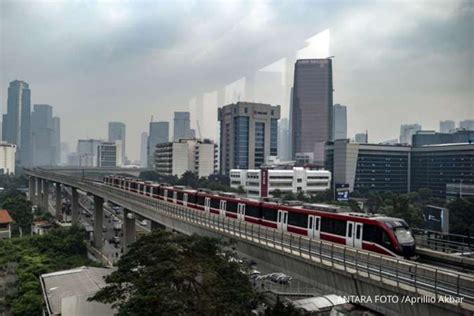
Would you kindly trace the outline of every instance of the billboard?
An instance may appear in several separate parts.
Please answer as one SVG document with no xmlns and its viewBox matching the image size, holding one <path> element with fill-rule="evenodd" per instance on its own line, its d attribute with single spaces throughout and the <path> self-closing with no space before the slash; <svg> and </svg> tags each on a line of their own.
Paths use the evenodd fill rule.
<svg viewBox="0 0 474 316">
<path fill-rule="evenodd" d="M 349 184 L 335 184 L 336 196 L 336 200 L 339 201 L 348 201 L 349 199 L 349 191 L 350 187 Z"/>
<path fill-rule="evenodd" d="M 435 206 L 430 205 L 426 205 L 423 210 L 423 215 L 424 223 L 423 227 L 427 230 L 436 231 L 444 233 L 449 233 L 449 210 L 446 208 Z"/>
</svg>

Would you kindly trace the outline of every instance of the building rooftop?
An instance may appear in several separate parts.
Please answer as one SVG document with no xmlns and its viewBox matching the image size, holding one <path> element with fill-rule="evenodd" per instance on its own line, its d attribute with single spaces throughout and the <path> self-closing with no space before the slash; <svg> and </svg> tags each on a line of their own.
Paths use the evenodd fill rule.
<svg viewBox="0 0 474 316">
<path fill-rule="evenodd" d="M 0 224 L 8 224 L 14 222 L 9 213 L 7 210 L 0 210 Z"/>
<path fill-rule="evenodd" d="M 111 269 L 88 267 L 81 267 L 77 268 L 40 275 L 40 279 L 42 290 L 46 305 L 49 314 L 60 315 L 62 310 L 62 300 L 68 297 L 81 296 L 85 294 L 91 294 L 91 296 L 105 286 L 104 277 L 114 271 Z"/>
</svg>

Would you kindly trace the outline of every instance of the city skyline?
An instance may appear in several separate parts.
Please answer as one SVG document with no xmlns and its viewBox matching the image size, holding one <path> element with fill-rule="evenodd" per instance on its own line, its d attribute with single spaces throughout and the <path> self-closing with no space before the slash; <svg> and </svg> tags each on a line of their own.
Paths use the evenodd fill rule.
<svg viewBox="0 0 474 316">
<path fill-rule="evenodd" d="M 471 5 L 467 1 L 437 2 L 422 4 L 366 2 L 357 6 L 349 6 L 347 2 L 331 5 L 310 6 L 304 3 L 283 2 L 279 5 L 263 3 L 237 3 L 232 9 L 221 3 L 203 5 L 188 23 L 195 23 L 192 32 L 173 25 L 175 15 L 190 14 L 197 7 L 185 2 L 172 6 L 165 3 L 155 6 L 143 3 L 90 4 L 77 13 L 77 4 L 61 2 L 53 3 L 34 3 L 2 1 L 1 20 L 3 55 L 0 66 L 0 102 L 5 113 L 7 84 L 17 78 L 30 83 L 31 102 L 53 104 L 64 125 L 75 127 L 74 131 L 63 128 L 62 139 L 73 147 L 78 138 L 107 138 L 107 120 L 123 121 L 127 126 L 128 150 L 131 160 L 138 160 L 140 151 L 140 134 L 148 129 L 149 118 L 152 114 L 157 120 L 172 122 L 173 112 L 189 110 L 188 100 L 197 93 L 215 90 L 270 62 L 289 51 L 303 47 L 306 39 L 325 30 L 330 29 L 330 54 L 334 56 L 334 102 L 347 105 L 348 136 L 368 129 L 373 143 L 396 137 L 401 124 L 417 121 L 425 129 L 437 130 L 440 120 L 450 119 L 457 122 L 474 117 L 472 102 L 474 95 L 472 87 L 472 50 L 469 44 L 469 22 L 472 15 Z M 37 35 L 34 51 L 17 33 L 37 30 L 47 19 L 52 19 Z M 92 34 L 86 29 L 79 32 L 75 25 L 87 16 L 96 27 L 103 26 L 104 31 Z M 206 26 L 204 18 L 213 12 L 221 12 L 223 16 Z M 290 38 L 283 48 L 273 33 Z M 99 122 L 90 119 L 89 113 L 110 118 Z M 329 15 L 334 19 L 320 19 L 317 24 L 312 17 Z M 393 6 L 397 6 L 398 17 L 389 16 Z M 13 22 L 20 19 L 26 22 L 20 28 Z M 415 21 L 399 26 L 399 19 Z M 200 40 L 188 45 L 190 36 Z M 49 45 L 57 41 L 70 43 L 62 45 Z M 283 14 L 288 14 L 288 24 L 282 20 Z M 120 73 L 126 73 L 130 79 L 123 80 Z M 55 33 L 58 23 L 63 31 Z M 378 24 L 378 31 L 369 27 Z M 148 24 L 150 31 L 142 32 Z M 180 75 L 187 70 L 185 79 Z M 77 19 L 67 18 L 77 14 Z M 243 53 L 251 50 L 256 54 Z M 237 35 L 236 41 L 229 41 Z"/>
</svg>

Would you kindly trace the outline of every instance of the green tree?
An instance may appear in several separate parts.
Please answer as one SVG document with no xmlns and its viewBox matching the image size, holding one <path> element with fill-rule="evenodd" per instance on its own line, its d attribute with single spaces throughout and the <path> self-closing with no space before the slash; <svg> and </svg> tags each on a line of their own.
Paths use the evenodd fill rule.
<svg viewBox="0 0 474 316">
<path fill-rule="evenodd" d="M 278 296 L 277 297 L 276 303 L 265 311 L 265 315 L 272 316 L 294 316 L 303 315 L 303 313 L 294 307 L 294 305 L 288 302 L 289 303 L 284 304 Z"/>
<path fill-rule="evenodd" d="M 188 186 L 196 189 L 197 188 L 198 188 L 199 183 L 199 179 L 197 174 L 195 172 L 187 171 L 181 176 L 181 177 L 178 182 L 178 184 Z"/>
<path fill-rule="evenodd" d="M 18 263 L 15 272 L 18 278 L 16 285 L 16 294 L 8 298 L 7 302 L 11 307 L 13 315 L 42 315 L 43 300 L 39 278 L 41 274 L 83 266 L 98 266 L 87 258 L 87 250 L 83 239 L 84 235 L 84 231 L 76 226 L 66 229 L 60 228 L 51 230 L 47 235 L 26 236 L 22 238 L 17 238 L 6 240 L 0 240 L 0 270 L 5 264 L 12 263 Z"/>
<path fill-rule="evenodd" d="M 401 218 L 405 220 L 409 225 L 414 227 L 418 227 L 422 224 L 423 220 L 423 216 L 421 207 L 414 205 L 410 203 L 410 196 L 406 194 L 403 194 L 394 196 L 391 200 L 392 204 L 381 208 L 382 212 L 389 216 L 394 217 Z"/>
<path fill-rule="evenodd" d="M 272 190 L 271 195 L 276 198 L 280 198 L 282 195 L 282 191 L 279 189 L 277 189 L 273 191 Z"/>
<path fill-rule="evenodd" d="M 447 207 L 449 210 L 450 232 L 457 234 L 474 236 L 474 198 L 459 198 L 449 203 Z"/>
<path fill-rule="evenodd" d="M 23 234 L 29 234 L 31 231 L 31 225 L 33 220 L 32 205 L 23 195 L 15 195 L 6 198 L 2 203 L 1 207 L 9 212 L 12 218 L 15 222 L 13 226 L 15 233 L 21 227 Z"/>
<path fill-rule="evenodd" d="M 107 286 L 98 292 L 91 300 L 107 303 L 111 303 L 118 308 L 120 315 L 150 315 L 173 314 L 179 315 L 190 314 L 196 315 L 249 314 L 252 304 L 256 297 L 247 276 L 241 272 L 242 267 L 237 263 L 229 261 L 227 256 L 222 254 L 221 244 L 215 239 L 206 237 L 178 235 L 160 231 L 142 237 L 133 244 L 129 252 L 118 261 L 118 269 L 106 277 Z"/>
</svg>

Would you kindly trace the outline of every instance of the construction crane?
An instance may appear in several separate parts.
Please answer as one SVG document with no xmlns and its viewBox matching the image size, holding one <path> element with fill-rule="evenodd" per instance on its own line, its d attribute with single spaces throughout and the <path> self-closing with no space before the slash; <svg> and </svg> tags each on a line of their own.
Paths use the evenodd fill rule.
<svg viewBox="0 0 474 316">
<path fill-rule="evenodd" d="M 197 126 L 199 137 L 197 138 L 201 138 L 202 137 L 199 123 L 199 120 L 196 120 L 197 124 Z"/>
</svg>

